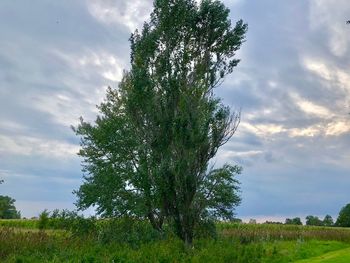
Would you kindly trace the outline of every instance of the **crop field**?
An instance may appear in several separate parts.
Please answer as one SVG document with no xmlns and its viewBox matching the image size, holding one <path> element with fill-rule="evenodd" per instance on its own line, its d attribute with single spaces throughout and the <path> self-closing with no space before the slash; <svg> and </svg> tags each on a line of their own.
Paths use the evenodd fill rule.
<svg viewBox="0 0 350 263">
<path fill-rule="evenodd" d="M 310 262 L 350 262 L 350 229 L 344 228 L 295 226 L 281 225 L 217 223 L 217 237 L 208 238 L 198 237 L 195 241 L 192 248 L 185 247 L 183 243 L 171 234 L 161 237 L 155 236 L 147 224 L 118 222 L 112 225 L 108 222 L 98 221 L 94 222 L 94 226 L 83 221 L 74 229 L 57 229 L 53 223 L 48 223 L 45 229 L 38 230 L 38 220 L 0 220 L 0 262 L 217 262 L 240 262 L 244 263 L 257 262 L 297 262 L 301 263 Z"/>
</svg>

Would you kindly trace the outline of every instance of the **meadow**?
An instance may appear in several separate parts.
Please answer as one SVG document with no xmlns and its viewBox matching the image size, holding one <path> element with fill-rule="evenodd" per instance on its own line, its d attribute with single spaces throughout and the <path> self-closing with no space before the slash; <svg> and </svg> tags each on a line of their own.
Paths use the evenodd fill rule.
<svg viewBox="0 0 350 263">
<path fill-rule="evenodd" d="M 192 248 L 188 248 L 169 231 L 160 237 L 146 222 L 124 220 L 114 221 L 82 219 L 72 222 L 68 225 L 56 220 L 48 219 L 44 228 L 39 229 L 39 220 L 0 220 L 0 262 L 213 262 L 217 263 L 224 262 L 264 263 L 285 262 L 350 262 L 343 259 L 349 254 L 350 244 L 350 228 L 295 226 L 287 225 L 216 223 L 217 235 L 210 237 L 199 234 L 195 240 Z"/>
</svg>

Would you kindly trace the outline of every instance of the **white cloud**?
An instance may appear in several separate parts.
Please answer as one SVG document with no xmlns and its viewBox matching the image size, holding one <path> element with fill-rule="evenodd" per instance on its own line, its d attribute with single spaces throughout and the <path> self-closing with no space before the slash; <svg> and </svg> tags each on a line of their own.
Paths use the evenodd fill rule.
<svg viewBox="0 0 350 263">
<path fill-rule="evenodd" d="M 115 86 L 122 78 L 125 66 L 123 61 L 107 51 L 101 51 L 83 50 L 78 53 L 69 53 L 57 49 L 49 51 L 53 56 L 66 64 L 68 70 L 75 74 L 66 74 L 59 79 L 59 84 L 63 87 L 58 91 L 52 91 L 48 89 L 45 93 L 38 93 L 34 95 L 28 94 L 27 100 L 34 101 L 32 107 L 43 112 L 50 114 L 53 120 L 59 124 L 68 127 L 72 125 L 77 125 L 80 116 L 84 116 L 87 120 L 94 120 L 97 112 L 95 107 L 104 99 L 107 86 Z"/>
<path fill-rule="evenodd" d="M 314 59 L 307 57 L 305 57 L 302 62 L 302 63 L 306 69 L 314 73 L 320 77 L 328 81 L 332 80 L 335 77 L 334 74 L 330 68 L 330 66 L 325 64 L 322 60 L 321 62 L 320 59 Z"/>
<path fill-rule="evenodd" d="M 61 141 L 53 140 L 47 140 L 40 138 L 25 136 L 16 136 L 16 137 L 0 135 L 0 155 L 22 155 L 26 156 L 35 155 L 43 156 L 49 158 L 56 158 L 67 159 L 71 158 L 75 156 L 79 150 L 79 145 L 77 145 Z"/>
<path fill-rule="evenodd" d="M 302 64 L 306 69 L 315 74 L 322 79 L 328 82 L 329 88 L 344 91 L 349 98 L 350 96 L 350 68 L 343 69 L 336 65 L 333 65 L 332 62 L 324 60 L 320 58 L 313 58 L 306 56 L 302 59 Z"/>
<path fill-rule="evenodd" d="M 269 123 L 261 124 L 253 124 L 246 122 L 242 122 L 240 125 L 240 129 L 242 129 L 244 133 L 244 131 L 246 131 L 250 132 L 260 137 L 269 137 L 276 134 L 281 133 L 286 131 L 286 128 L 282 125 L 278 125 Z"/>
<path fill-rule="evenodd" d="M 350 7 L 348 0 L 337 0 L 336 2 L 331 0 L 310 0 L 310 26 L 312 30 L 319 30 L 326 31 L 328 35 L 328 46 L 332 54 L 336 56 L 340 57 L 345 55 L 349 48 L 350 38 L 349 29 L 345 23 L 349 19 Z"/>
<path fill-rule="evenodd" d="M 139 0 L 129 1 L 107 0 L 95 0 L 91 1 L 87 1 L 89 13 L 99 21 L 106 24 L 117 24 L 126 26 L 132 33 L 136 28 L 140 28 L 143 22 L 147 20 L 151 11 L 152 3 L 151 1 Z"/>
<path fill-rule="evenodd" d="M 333 116 L 332 112 L 330 110 L 323 106 L 316 104 L 316 103 L 309 100 L 303 98 L 299 95 L 296 93 L 291 92 L 293 93 L 290 93 L 290 97 L 294 100 L 294 102 L 300 109 L 306 113 L 306 114 L 311 115 L 318 117 L 327 119 L 328 118 L 332 118 Z"/>
<path fill-rule="evenodd" d="M 0 124 L 0 128 L 12 131 L 23 131 L 27 129 L 27 127 L 20 123 L 10 120 L 1 120 Z"/>
<path fill-rule="evenodd" d="M 256 150 L 246 151 L 229 151 L 227 150 L 220 154 L 220 157 L 223 158 L 228 158 L 226 159 L 237 157 L 253 157 L 258 155 L 262 155 L 263 153 L 263 151 Z"/>
<path fill-rule="evenodd" d="M 288 133 L 290 137 L 313 137 L 318 136 L 322 134 L 323 128 L 318 124 L 310 126 L 309 127 L 297 128 L 290 129 Z"/>
<path fill-rule="evenodd" d="M 343 134 L 350 133 L 350 120 L 348 119 L 346 120 L 340 120 L 332 122 L 328 124 L 325 130 L 325 135 L 328 136 L 338 136 Z"/>
<path fill-rule="evenodd" d="M 288 131 L 289 136 L 292 137 L 307 137 L 324 136 L 329 137 L 336 136 L 340 136 L 342 135 L 350 132 L 350 120 L 343 118 L 345 119 L 338 119 L 334 118 L 336 119 L 330 119 L 321 123 L 314 124 L 306 127 L 297 128 L 293 128 Z"/>
<path fill-rule="evenodd" d="M 126 61 L 124 61 L 113 54 L 103 50 L 98 51 L 94 50 L 84 50 L 77 53 L 68 53 L 61 50 L 51 50 L 52 54 L 66 63 L 80 75 L 86 72 L 90 73 L 93 72 L 97 76 L 102 76 L 109 80 L 117 82 L 121 80 L 123 73 L 123 69 L 127 68 Z"/>
</svg>

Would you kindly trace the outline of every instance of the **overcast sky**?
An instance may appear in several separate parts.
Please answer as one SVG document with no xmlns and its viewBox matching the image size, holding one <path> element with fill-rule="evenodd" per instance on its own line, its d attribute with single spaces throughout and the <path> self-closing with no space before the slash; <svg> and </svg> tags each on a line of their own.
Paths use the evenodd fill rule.
<svg viewBox="0 0 350 263">
<path fill-rule="evenodd" d="M 240 178 L 243 202 L 237 211 L 238 217 L 245 219 L 254 218 L 260 220 L 283 220 L 287 217 L 330 214 L 336 216 L 341 207 L 350 202 L 350 26 L 344 22 L 350 18 L 350 1 L 344 0 L 316 0 L 303 1 L 287 0 L 261 0 L 257 1 L 239 0 L 228 0 L 224 3 L 231 9 L 230 15 L 233 22 L 241 18 L 249 24 L 247 39 L 237 55 L 242 61 L 235 70 L 217 90 L 217 94 L 234 109 L 242 108 L 242 121 L 236 134 L 220 151 L 215 159 L 218 165 L 226 162 L 242 165 L 244 170 Z M 0 187 L 0 194 L 15 197 L 17 207 L 25 217 L 35 216 L 44 209 L 74 209 L 75 196 L 71 193 L 82 183 L 81 161 L 76 154 L 79 148 L 79 141 L 70 128 L 82 116 L 88 120 L 94 120 L 97 113 L 95 106 L 103 100 L 107 86 L 117 87 L 124 69 L 128 69 L 130 54 L 128 39 L 132 31 L 140 27 L 151 11 L 152 2 L 143 0 L 126 1 L 112 0 L 63 0 L 59 1 L 39 0 L 0 0 L 0 177 L 6 181 Z"/>
</svg>

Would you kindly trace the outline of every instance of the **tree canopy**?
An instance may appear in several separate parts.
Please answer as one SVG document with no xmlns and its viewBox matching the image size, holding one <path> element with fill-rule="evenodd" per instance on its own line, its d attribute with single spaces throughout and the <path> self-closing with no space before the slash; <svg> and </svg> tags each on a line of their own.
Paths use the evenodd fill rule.
<svg viewBox="0 0 350 263">
<path fill-rule="evenodd" d="M 338 217 L 336 221 L 336 226 L 345 227 L 350 227 L 350 204 L 346 204 L 340 211 Z"/>
<path fill-rule="evenodd" d="M 288 218 L 286 218 L 285 223 L 285 224 L 292 225 L 302 225 L 302 222 L 300 218 L 298 217 L 296 217 L 292 219 Z"/>
<path fill-rule="evenodd" d="M 310 215 L 306 217 L 306 225 L 315 226 L 322 226 L 324 225 L 322 220 L 320 219 L 316 216 L 315 216 Z"/>
<path fill-rule="evenodd" d="M 0 195 L 0 219 L 16 219 L 20 218 L 20 212 L 16 210 L 16 208 L 14 204 L 15 202 L 15 200 L 8 196 L 4 196 Z"/>
<path fill-rule="evenodd" d="M 326 226 L 333 226 L 334 224 L 333 218 L 329 215 L 326 215 L 323 220 L 323 225 Z"/>
<path fill-rule="evenodd" d="M 209 162 L 216 154 L 219 148 L 229 140 L 236 130 L 240 119 L 240 112 L 233 112 L 214 95 L 214 90 L 240 61 L 234 57 L 244 40 L 247 27 L 240 19 L 233 28 L 228 16 L 230 11 L 219 1 L 204 0 L 198 4 L 193 0 L 156 0 L 150 21 L 145 23 L 141 32 L 136 31 L 131 37 L 131 69 L 124 76 L 117 89 L 108 88 L 106 99 L 98 108 L 100 113 L 93 125 L 81 119 L 80 125 L 74 129 L 81 138 L 82 149 L 79 154 L 84 158 L 83 168 L 85 181 L 76 193 L 78 197 L 77 207 L 84 209 L 94 205 L 101 216 L 135 216 L 141 218 L 148 218 L 153 227 L 161 231 L 164 219 L 173 225 L 178 236 L 188 243 L 192 242 L 194 228 L 203 218 L 214 218 L 227 219 L 233 218 L 234 207 L 240 203 L 239 184 L 235 176 L 241 172 L 241 167 L 226 164 L 220 168 L 209 167 Z"/>
</svg>

